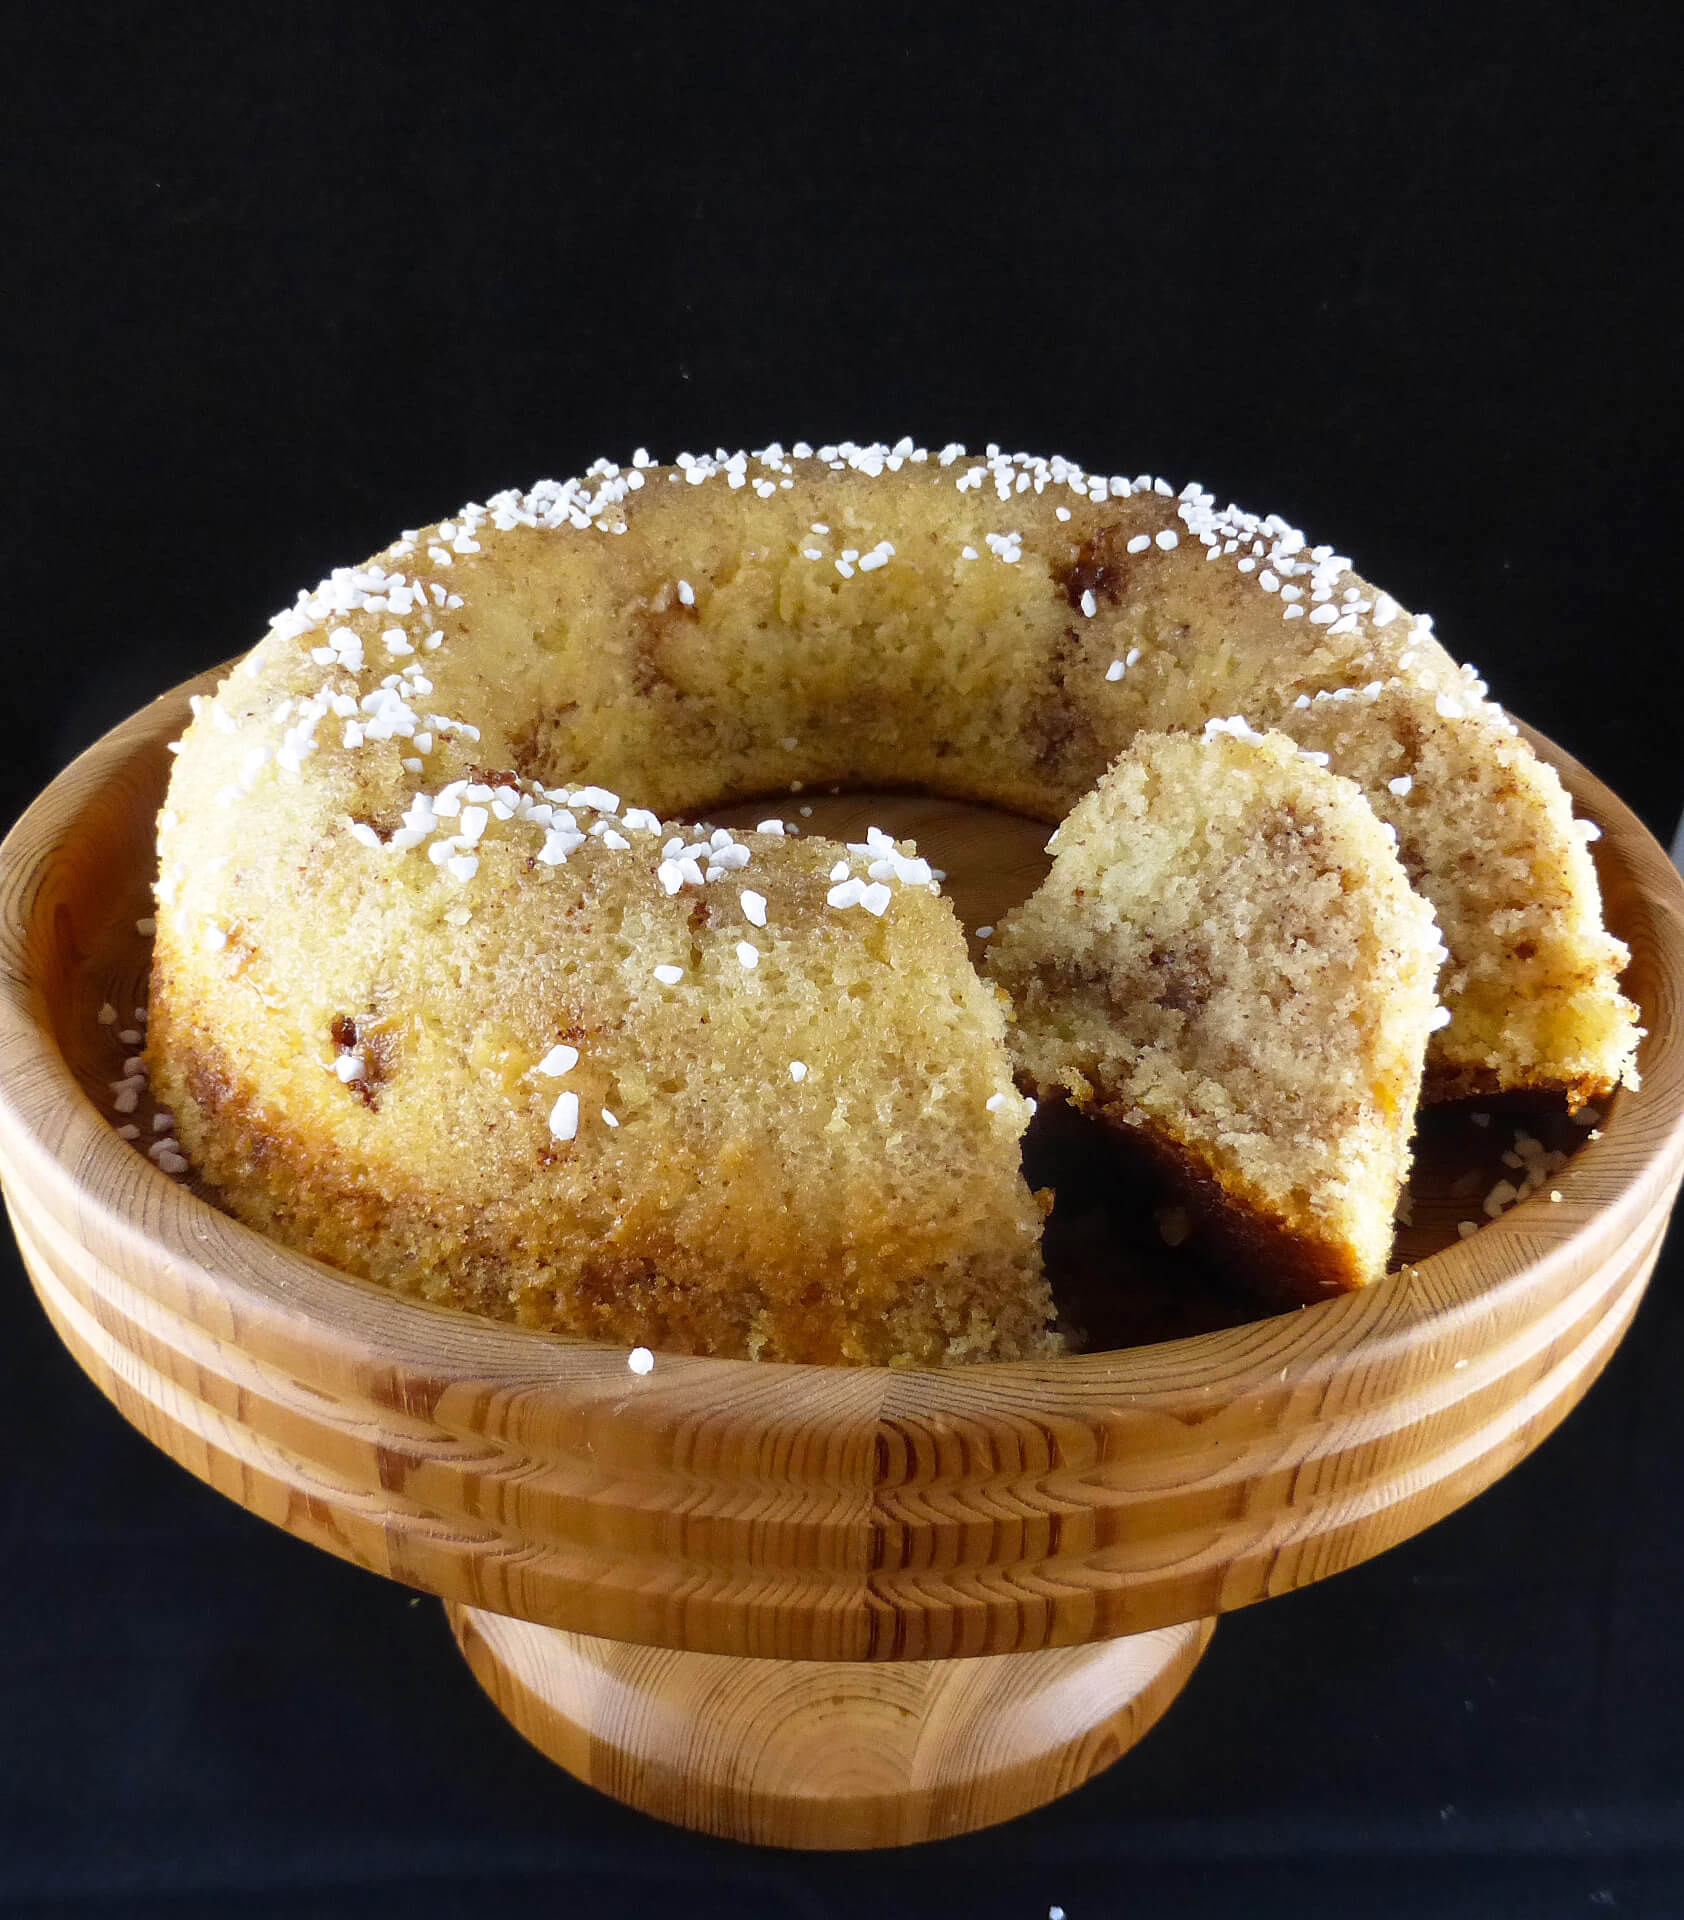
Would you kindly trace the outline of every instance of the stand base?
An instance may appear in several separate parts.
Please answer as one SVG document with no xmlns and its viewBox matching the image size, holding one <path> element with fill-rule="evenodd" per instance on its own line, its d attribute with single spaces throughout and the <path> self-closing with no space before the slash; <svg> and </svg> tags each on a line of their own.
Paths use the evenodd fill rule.
<svg viewBox="0 0 1684 1920">
<path fill-rule="evenodd" d="M 791 1848 L 866 1849 L 946 1837 L 993 1825 L 1066 1794 L 1108 1766 L 1146 1734 L 1184 1684 L 1215 1630 L 1213 1619 L 1074 1648 L 965 1659 L 893 1663 L 786 1662 L 646 1648 L 542 1627 L 459 1604 L 446 1604 L 451 1628 L 475 1676 L 504 1716 L 539 1750 L 581 1781 L 662 1820 L 723 1837 Z"/>
</svg>

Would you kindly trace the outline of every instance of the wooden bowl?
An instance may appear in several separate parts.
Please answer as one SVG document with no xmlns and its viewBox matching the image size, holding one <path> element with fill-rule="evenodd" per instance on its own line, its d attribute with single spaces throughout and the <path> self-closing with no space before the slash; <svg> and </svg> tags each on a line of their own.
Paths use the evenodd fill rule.
<svg viewBox="0 0 1684 1920">
<path fill-rule="evenodd" d="M 868 1846 L 962 1831 L 1044 1802 L 1104 1766 L 1152 1723 L 1202 1652 L 1214 1615 L 1339 1571 L 1412 1534 L 1483 1489 L 1551 1431 L 1599 1372 L 1639 1301 L 1684 1169 L 1684 1063 L 1675 1016 L 1684 982 L 1684 884 L 1634 815 L 1572 760 L 1538 741 L 1603 837 L 1597 849 L 1609 923 L 1633 948 L 1627 984 L 1647 1024 L 1641 1091 L 1621 1093 L 1552 1186 L 1358 1295 L 1211 1333 L 1047 1362 L 922 1373 L 660 1357 L 647 1377 L 628 1371 L 626 1352 L 498 1326 L 398 1299 L 263 1240 L 166 1175 L 114 1132 L 107 1089 L 124 1049 L 96 1011 L 143 999 L 154 817 L 189 696 L 216 683 L 212 674 L 159 700 L 99 742 L 46 790 L 0 849 L 0 1181 L 37 1295 L 73 1355 L 127 1418 L 192 1472 L 260 1515 L 363 1566 L 444 1597 L 472 1667 L 510 1718 L 564 1766 L 638 1806 L 707 1830 L 788 1845 Z M 874 797 L 869 812 L 915 821 L 972 924 L 1033 885 L 1043 831 L 922 799 L 893 810 Z M 1004 897 L 967 896 L 965 837 L 978 846 Z M 1441 1241 L 1469 1201 L 1438 1196 Z M 1018 831 L 1022 858 L 1001 862 L 1000 835 Z"/>
</svg>

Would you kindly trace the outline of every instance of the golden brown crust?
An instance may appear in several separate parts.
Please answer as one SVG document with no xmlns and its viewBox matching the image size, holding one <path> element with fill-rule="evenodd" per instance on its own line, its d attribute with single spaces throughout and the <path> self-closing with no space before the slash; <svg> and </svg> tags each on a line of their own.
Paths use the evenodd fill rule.
<svg viewBox="0 0 1684 1920">
<path fill-rule="evenodd" d="M 154 1041 L 182 1137 L 194 1140 L 199 1177 L 248 1225 L 351 1274 L 427 1300 L 498 1320 L 589 1339 L 640 1341 L 664 1350 L 822 1364 L 941 1365 L 951 1339 L 968 1334 L 992 1358 L 1052 1351 L 1045 1330 L 1050 1308 L 1043 1286 L 1022 1286 L 1004 1260 L 992 1289 L 985 1274 L 972 1291 L 990 1325 L 910 1310 L 904 1295 L 908 1264 L 936 1276 L 974 1252 L 970 1227 L 899 1219 L 845 1249 L 813 1243 L 787 1215 L 765 1212 L 749 1226 L 764 1255 L 753 1278 L 725 1268 L 723 1253 L 664 1232 L 658 1220 L 642 1223 L 625 1247 L 599 1240 L 569 1266 L 535 1267 L 527 1252 L 544 1235 L 548 1207 L 540 1177 L 528 1191 L 462 1208 L 390 1164 L 374 1168 L 350 1163 L 317 1130 L 277 1125 L 267 1091 L 246 1081 L 213 1039 L 181 1016 L 181 996 L 165 993 L 154 1018 Z"/>
<path fill-rule="evenodd" d="M 1564 1097 L 1569 1113 L 1579 1113 L 1589 1104 L 1600 1103 L 1611 1097 L 1616 1087 L 1604 1076 L 1582 1076 L 1574 1079 L 1556 1071 L 1533 1079 L 1521 1074 L 1503 1075 L 1491 1067 L 1429 1061 L 1423 1084 L 1423 1101 L 1436 1105 L 1477 1098 L 1495 1098 L 1532 1092 L 1559 1093 Z"/>
<path fill-rule="evenodd" d="M 1195 1144 L 1118 1105 L 1095 1101 L 1085 1108 L 1122 1146 L 1151 1168 L 1176 1194 L 1199 1241 L 1249 1290 L 1283 1307 L 1301 1306 L 1362 1288 L 1370 1277 L 1359 1265 L 1345 1242 L 1291 1228 L 1273 1207 L 1244 1191 L 1233 1173 L 1217 1167 Z"/>
</svg>

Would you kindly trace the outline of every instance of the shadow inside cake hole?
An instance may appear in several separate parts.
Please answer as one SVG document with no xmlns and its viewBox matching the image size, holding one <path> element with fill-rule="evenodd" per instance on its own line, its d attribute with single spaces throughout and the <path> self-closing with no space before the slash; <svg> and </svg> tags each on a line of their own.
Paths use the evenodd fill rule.
<svg viewBox="0 0 1684 1920">
<path fill-rule="evenodd" d="M 1025 1173 L 1032 1187 L 1052 1189 L 1056 1199 L 1042 1240 L 1047 1270 L 1062 1326 L 1076 1351 L 1101 1351 L 1152 1344 L 1276 1317 L 1282 1309 L 1247 1287 L 1232 1267 L 1208 1252 L 1171 1186 L 1142 1156 L 1101 1125 L 1066 1106 L 1043 1105 L 1024 1141 Z M 1418 1121 L 1413 1162 L 1390 1266 L 1414 1265 L 1461 1242 L 1463 1222 L 1488 1224 L 1487 1197 L 1511 1204 L 1502 1187 L 1521 1188 L 1534 1165 L 1548 1169 L 1541 1192 L 1547 1205 L 1552 1179 L 1589 1137 L 1592 1113 L 1572 1120 L 1561 1098 L 1508 1096 L 1423 1108 Z"/>
</svg>

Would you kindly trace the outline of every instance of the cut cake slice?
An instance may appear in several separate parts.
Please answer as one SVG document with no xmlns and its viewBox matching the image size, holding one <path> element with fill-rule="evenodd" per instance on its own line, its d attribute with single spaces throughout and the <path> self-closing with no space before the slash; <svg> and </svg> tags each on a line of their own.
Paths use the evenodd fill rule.
<svg viewBox="0 0 1684 1920">
<path fill-rule="evenodd" d="M 1586 842 L 1597 829 L 1573 818 L 1572 803 L 1555 769 L 1538 757 L 1475 683 L 1452 695 L 1399 680 L 1305 696 L 1275 723 L 1304 749 L 1325 752 L 1333 769 L 1355 781 L 1380 819 L 1394 827 L 1406 873 L 1434 910 L 1451 957 L 1438 986 L 1448 1018 L 1429 1048 L 1425 1092 L 1429 1101 L 1523 1091 L 1562 1091 L 1572 1109 L 1606 1098 L 1621 1082 L 1636 1089 L 1637 1009 L 1618 989 L 1629 951 L 1603 927 L 1599 881 Z"/>
<path fill-rule="evenodd" d="M 1406 1172 L 1429 1032 L 1442 1020 L 1434 985 L 1444 953 L 1431 907 L 1409 887 L 1394 837 L 1351 781 L 1326 771 L 1285 736 L 1218 719 L 1203 733 L 1140 735 L 1054 835 L 1055 864 L 1039 891 L 1001 923 L 987 966 L 1016 1004 L 1011 1043 L 1018 1072 L 1040 1098 L 1066 1097 L 1137 1143 L 1172 1176 L 1212 1244 L 1235 1260 L 1236 1274 L 1276 1300 L 1308 1301 L 1360 1287 L 1386 1271 L 1396 1206 Z"/>
</svg>

